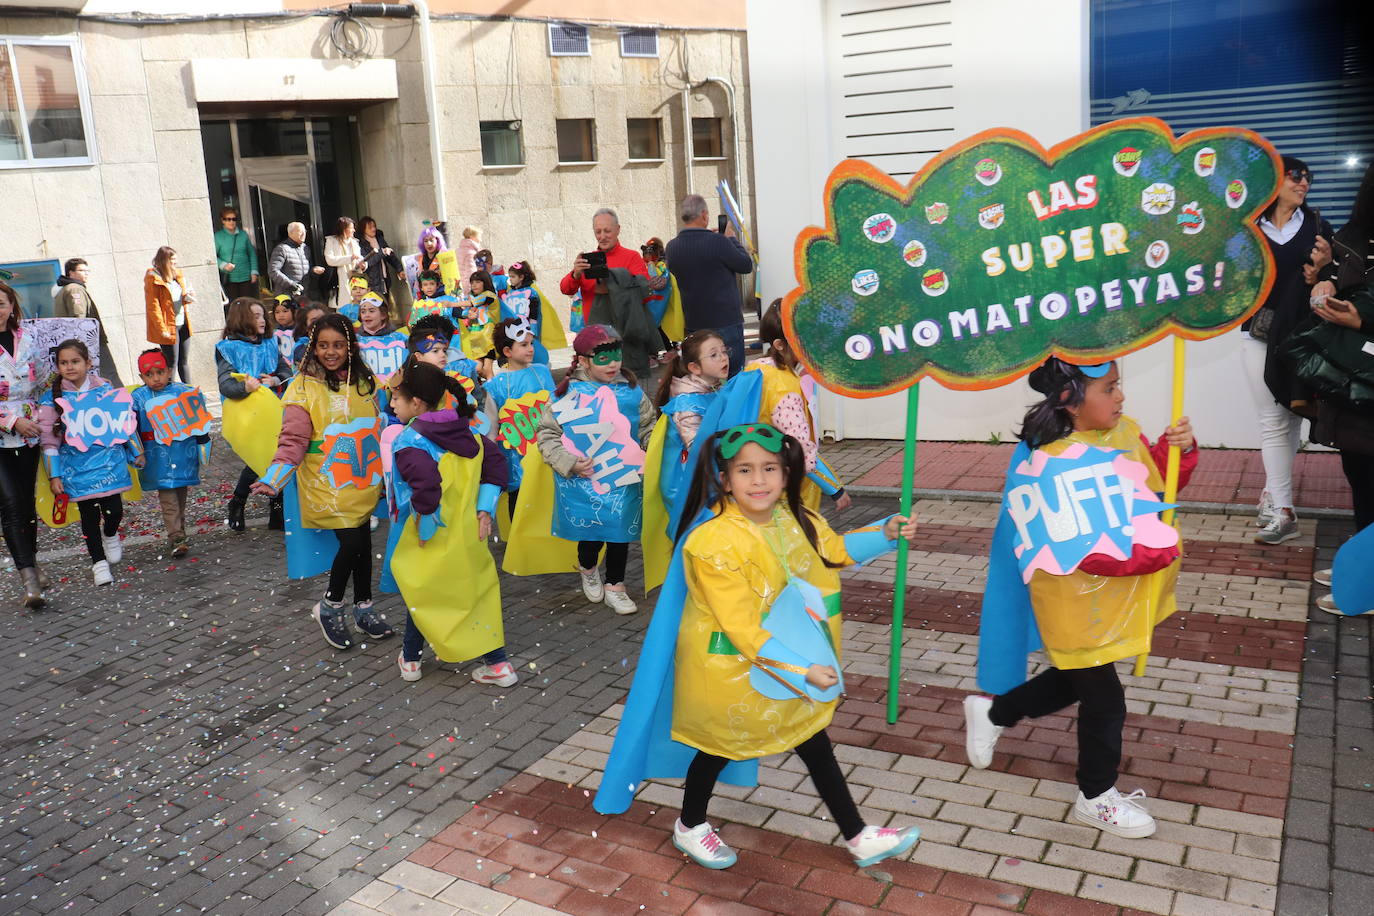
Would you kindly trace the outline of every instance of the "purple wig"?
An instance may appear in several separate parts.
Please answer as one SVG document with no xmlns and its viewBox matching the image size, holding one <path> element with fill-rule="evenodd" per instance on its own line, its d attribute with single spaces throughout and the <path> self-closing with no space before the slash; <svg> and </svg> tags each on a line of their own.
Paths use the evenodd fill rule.
<svg viewBox="0 0 1374 916">
<path fill-rule="evenodd" d="M 446 244 L 443 236 L 436 227 L 431 225 L 423 228 L 417 240 L 417 250 L 422 256 L 425 252 L 425 242 L 426 238 L 431 237 L 435 238 L 436 242 L 435 254 L 446 250 Z"/>
</svg>

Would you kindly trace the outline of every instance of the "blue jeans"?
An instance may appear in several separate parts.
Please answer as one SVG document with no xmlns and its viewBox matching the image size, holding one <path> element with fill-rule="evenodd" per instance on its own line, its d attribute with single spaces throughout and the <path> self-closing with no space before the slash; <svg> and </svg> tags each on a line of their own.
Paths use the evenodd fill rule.
<svg viewBox="0 0 1374 916">
<path fill-rule="evenodd" d="M 412 618 L 408 616 L 403 639 L 403 658 L 408 662 L 417 662 L 421 660 L 424 643 L 424 637 L 414 623 Z M 482 660 L 484 664 L 491 666 L 507 661 L 509 657 L 504 646 L 483 655 Z"/>
<path fill-rule="evenodd" d="M 729 352 L 730 362 L 729 376 L 733 377 L 744 368 L 745 358 L 744 324 L 741 322 L 736 324 L 712 329 L 718 333 L 725 343 Z M 688 328 L 688 334 L 702 329 Z"/>
</svg>

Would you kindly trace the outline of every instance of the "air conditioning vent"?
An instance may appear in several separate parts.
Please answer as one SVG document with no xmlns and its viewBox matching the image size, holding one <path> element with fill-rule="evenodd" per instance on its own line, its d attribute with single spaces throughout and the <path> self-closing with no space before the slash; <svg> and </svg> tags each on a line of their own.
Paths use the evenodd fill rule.
<svg viewBox="0 0 1374 916">
<path fill-rule="evenodd" d="M 589 32 L 586 26 L 568 24 L 550 23 L 548 27 L 549 33 L 549 52 L 551 56 L 590 56 Z"/>
<path fill-rule="evenodd" d="M 659 55 L 656 29 L 623 29 L 620 34 L 621 57 L 657 58 Z"/>
</svg>

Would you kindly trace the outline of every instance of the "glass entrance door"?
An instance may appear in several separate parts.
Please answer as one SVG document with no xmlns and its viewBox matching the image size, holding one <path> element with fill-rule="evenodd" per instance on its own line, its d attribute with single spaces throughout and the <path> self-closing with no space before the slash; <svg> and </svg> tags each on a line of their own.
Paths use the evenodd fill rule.
<svg viewBox="0 0 1374 916">
<path fill-rule="evenodd" d="M 248 232 L 257 247 L 264 287 L 270 285 L 265 274 L 271 251 L 285 236 L 285 225 L 296 220 L 306 226 L 314 264 L 322 264 L 323 241 L 340 215 L 358 217 L 362 194 L 354 118 L 345 114 L 323 117 L 267 118 L 232 118 L 202 121 L 202 135 L 213 224 L 218 227 L 218 210 L 225 205 L 239 209 L 242 230 Z"/>
<path fill-rule="evenodd" d="M 311 248 L 318 258 L 320 215 L 312 168 L 308 157 L 245 157 L 239 160 L 238 179 L 250 212 L 242 215 L 251 222 L 245 228 L 252 236 L 260 251 L 269 256 L 272 249 L 286 237 L 286 224 L 295 221 L 303 223 L 309 232 Z"/>
</svg>

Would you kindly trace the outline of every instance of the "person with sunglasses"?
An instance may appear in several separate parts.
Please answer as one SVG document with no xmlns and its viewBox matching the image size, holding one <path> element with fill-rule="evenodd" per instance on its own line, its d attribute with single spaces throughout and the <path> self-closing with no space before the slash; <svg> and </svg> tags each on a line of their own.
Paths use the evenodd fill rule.
<svg viewBox="0 0 1374 916">
<path fill-rule="evenodd" d="M 260 295 L 258 284 L 259 276 L 257 251 L 247 232 L 241 230 L 239 213 L 235 208 L 226 206 L 222 209 L 220 215 L 220 228 L 214 232 L 216 259 L 220 273 L 220 282 L 226 296 L 225 310 L 227 315 L 228 303 L 239 297 L 256 298 Z"/>
<path fill-rule="evenodd" d="M 1265 483 L 1260 502 L 1255 543 L 1276 545 L 1301 536 L 1294 507 L 1292 471 L 1301 436 L 1302 417 L 1289 408 L 1301 395 L 1288 363 L 1278 356 L 1285 342 L 1310 310 L 1311 287 L 1330 269 L 1332 226 L 1306 202 L 1313 176 L 1305 161 L 1285 155 L 1277 198 L 1262 213 L 1257 223 L 1268 241 L 1275 263 L 1275 281 L 1261 309 L 1242 326 L 1242 356 L 1258 418 Z"/>
</svg>

